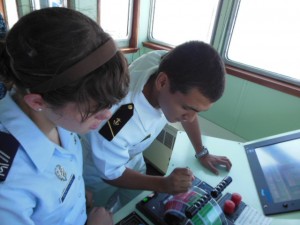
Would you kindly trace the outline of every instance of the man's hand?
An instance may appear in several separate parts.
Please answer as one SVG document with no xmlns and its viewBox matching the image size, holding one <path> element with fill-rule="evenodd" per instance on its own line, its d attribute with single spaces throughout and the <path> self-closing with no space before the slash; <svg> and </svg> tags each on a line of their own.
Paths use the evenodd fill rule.
<svg viewBox="0 0 300 225">
<path fill-rule="evenodd" d="M 210 154 L 209 154 L 199 159 L 199 160 L 204 167 L 205 167 L 217 175 L 219 174 L 219 172 L 216 166 L 221 166 L 226 167 L 227 171 L 228 171 L 231 169 L 232 165 L 231 161 L 228 158 L 224 156 L 218 156 Z"/>
<path fill-rule="evenodd" d="M 192 183 L 195 178 L 191 170 L 187 168 L 175 168 L 169 176 L 165 177 L 165 183 L 163 192 L 171 194 L 176 194 L 180 193 L 187 192 L 192 185 Z"/>
<path fill-rule="evenodd" d="M 111 225 L 115 224 L 113 222 L 112 213 L 111 213 L 104 208 L 102 207 L 94 207 L 90 212 L 88 216 L 87 225 Z"/>
</svg>

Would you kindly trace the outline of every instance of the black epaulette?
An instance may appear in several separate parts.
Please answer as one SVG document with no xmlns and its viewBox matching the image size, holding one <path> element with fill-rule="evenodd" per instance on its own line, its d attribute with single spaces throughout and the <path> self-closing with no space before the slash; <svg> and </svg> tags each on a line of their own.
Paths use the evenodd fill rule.
<svg viewBox="0 0 300 225">
<path fill-rule="evenodd" d="M 17 151 L 20 145 L 18 141 L 10 134 L 4 132 L 0 132 L 0 182 L 6 181 L 5 180 L 8 174 L 12 164 Z"/>
<path fill-rule="evenodd" d="M 126 104 L 121 106 L 113 115 L 107 122 L 99 131 L 99 135 L 100 134 L 109 141 L 111 141 L 122 128 L 129 120 L 132 117 L 134 109 L 134 104 L 132 103 L 128 104 Z"/>
</svg>

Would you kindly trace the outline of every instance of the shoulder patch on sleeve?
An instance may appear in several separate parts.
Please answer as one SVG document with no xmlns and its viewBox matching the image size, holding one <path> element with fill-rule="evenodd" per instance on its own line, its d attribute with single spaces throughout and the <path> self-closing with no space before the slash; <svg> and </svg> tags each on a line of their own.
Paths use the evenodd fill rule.
<svg viewBox="0 0 300 225">
<path fill-rule="evenodd" d="M 122 128 L 129 120 L 132 117 L 134 109 L 134 104 L 132 103 L 128 104 L 126 104 L 121 106 L 113 115 L 107 122 L 99 131 L 99 135 L 100 134 L 109 141 L 111 141 Z"/>
<path fill-rule="evenodd" d="M 5 180 L 8 174 L 12 164 L 17 151 L 20 144 L 19 143 L 12 135 L 4 132 L 0 132 L 0 182 L 6 181 Z"/>
</svg>

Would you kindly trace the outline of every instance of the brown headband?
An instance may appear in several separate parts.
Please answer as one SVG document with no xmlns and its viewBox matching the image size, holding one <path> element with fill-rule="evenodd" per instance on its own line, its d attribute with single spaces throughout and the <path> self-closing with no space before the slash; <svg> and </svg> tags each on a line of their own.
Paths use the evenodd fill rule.
<svg viewBox="0 0 300 225">
<path fill-rule="evenodd" d="M 109 39 L 106 43 L 98 48 L 80 61 L 75 64 L 60 74 L 57 75 L 35 87 L 29 89 L 32 92 L 45 93 L 62 87 L 83 77 L 87 75 L 104 64 L 112 58 L 117 52 L 117 48 L 113 40 L 114 39 Z"/>
</svg>

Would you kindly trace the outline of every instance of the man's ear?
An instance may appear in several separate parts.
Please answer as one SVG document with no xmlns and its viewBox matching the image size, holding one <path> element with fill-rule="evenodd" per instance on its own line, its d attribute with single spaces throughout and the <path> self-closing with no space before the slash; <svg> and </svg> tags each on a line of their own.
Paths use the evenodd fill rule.
<svg viewBox="0 0 300 225">
<path fill-rule="evenodd" d="M 24 99 L 25 103 L 32 109 L 35 111 L 42 111 L 45 107 L 45 102 L 40 94 L 36 94 L 28 93 L 30 94 L 26 94 L 23 99 Z"/>
<path fill-rule="evenodd" d="M 166 73 L 162 72 L 160 72 L 157 76 L 156 80 L 155 84 L 156 82 L 156 86 L 159 91 L 161 89 L 164 88 L 169 85 L 169 79 Z"/>
</svg>

